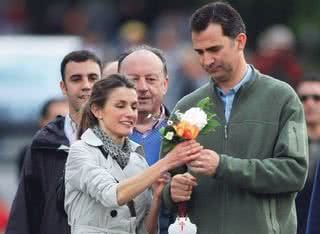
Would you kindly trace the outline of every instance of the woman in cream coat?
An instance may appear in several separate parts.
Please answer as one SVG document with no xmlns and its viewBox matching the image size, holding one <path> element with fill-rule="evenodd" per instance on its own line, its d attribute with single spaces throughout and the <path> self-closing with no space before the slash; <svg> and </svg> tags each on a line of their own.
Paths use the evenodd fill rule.
<svg viewBox="0 0 320 234">
<path fill-rule="evenodd" d="M 169 170 L 177 166 L 191 161 L 197 158 L 202 147 L 194 141 L 190 141 L 179 144 L 165 157 L 150 167 L 144 159 L 142 147 L 126 138 L 131 133 L 137 118 L 137 94 L 132 83 L 120 74 L 114 74 L 99 81 L 94 85 L 91 96 L 83 112 L 80 128 L 81 139 L 72 145 L 67 159 L 65 177 L 65 208 L 72 234 L 87 233 L 112 233 L 116 234 L 127 233 L 157 233 L 157 220 L 160 203 L 160 194 L 165 182 L 163 176 Z"/>
</svg>

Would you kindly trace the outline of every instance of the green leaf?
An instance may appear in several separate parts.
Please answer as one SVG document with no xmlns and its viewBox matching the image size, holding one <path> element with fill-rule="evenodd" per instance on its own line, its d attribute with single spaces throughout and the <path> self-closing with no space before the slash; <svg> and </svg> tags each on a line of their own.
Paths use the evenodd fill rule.
<svg viewBox="0 0 320 234">
<path fill-rule="evenodd" d="M 207 113 L 207 114 L 212 112 L 214 107 L 214 105 L 210 98 L 211 97 L 207 97 L 205 98 L 204 98 L 197 103 L 197 107 L 201 108 L 201 109 Z"/>
<path fill-rule="evenodd" d="M 163 137 L 165 132 L 165 127 L 161 127 L 159 130 L 160 133 Z"/>
<path fill-rule="evenodd" d="M 170 141 L 163 139 L 162 144 L 162 154 L 164 155 L 171 151 L 174 147 L 175 145 L 170 142 Z"/>
<path fill-rule="evenodd" d="M 220 126 L 220 124 L 216 119 L 212 118 L 210 119 L 209 119 L 207 124 L 200 132 L 200 134 L 204 134 L 203 135 L 207 134 L 212 131 L 215 131 L 216 127 Z"/>
<path fill-rule="evenodd" d="M 200 134 L 206 134 L 210 132 L 215 130 L 216 127 L 220 125 L 218 121 L 215 119 L 216 115 L 213 111 L 214 109 L 214 105 L 210 97 L 206 97 L 199 101 L 197 105 L 199 107 L 204 111 L 206 112 L 207 116 L 207 124 L 200 132 Z"/>
</svg>

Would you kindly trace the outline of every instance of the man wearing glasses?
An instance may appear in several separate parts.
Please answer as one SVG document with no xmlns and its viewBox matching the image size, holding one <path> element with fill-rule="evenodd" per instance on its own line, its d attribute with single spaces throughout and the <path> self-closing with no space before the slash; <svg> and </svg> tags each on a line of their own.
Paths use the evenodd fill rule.
<svg viewBox="0 0 320 234">
<path fill-rule="evenodd" d="M 320 158 L 320 76 L 316 74 L 310 74 L 305 76 L 304 80 L 299 84 L 297 88 L 297 92 L 303 104 L 307 126 L 307 130 L 309 143 L 309 168 L 307 180 L 304 189 L 300 192 L 298 194 L 296 201 L 298 224 L 298 234 L 306 233 L 306 225 L 308 217 L 308 213 L 310 205 L 310 199 L 312 191 L 314 180 L 315 169 L 317 162 Z"/>
</svg>

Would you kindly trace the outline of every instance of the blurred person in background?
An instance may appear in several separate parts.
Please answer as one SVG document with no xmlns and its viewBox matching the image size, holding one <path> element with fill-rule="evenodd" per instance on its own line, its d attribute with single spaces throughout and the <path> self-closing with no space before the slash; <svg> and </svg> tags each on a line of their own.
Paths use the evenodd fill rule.
<svg viewBox="0 0 320 234">
<path fill-rule="evenodd" d="M 177 207 L 177 203 L 187 201 L 187 216 L 197 227 L 197 234 L 217 233 L 248 234 L 267 234 L 272 233 L 292 234 L 296 233 L 296 211 L 294 202 L 297 192 L 303 188 L 307 172 L 307 162 L 308 152 L 307 137 L 303 107 L 298 97 L 292 88 L 284 82 L 263 74 L 247 63 L 244 52 L 247 40 L 246 27 L 239 12 L 226 2 L 222 1 L 215 1 L 202 6 L 193 13 L 190 20 L 191 36 L 193 48 L 198 54 L 200 64 L 210 76 L 209 82 L 179 101 L 174 109 L 183 113 L 204 98 L 210 97 L 214 105 L 211 111 L 215 113 L 220 126 L 216 127 L 214 131 L 198 136 L 197 141 L 204 147 L 198 158 L 178 170 L 173 171 L 173 176 L 169 184 L 165 186 L 162 194 L 165 205 L 173 210 Z"/>
<path fill-rule="evenodd" d="M 112 74 L 114 74 L 118 72 L 118 61 L 110 61 L 112 62 L 107 62 L 103 65 L 102 76 L 102 77 L 106 77 Z"/>
<path fill-rule="evenodd" d="M 184 30 L 185 26 L 185 18 L 180 15 L 182 13 L 179 11 L 173 11 L 171 12 L 166 12 L 158 16 L 152 27 L 153 33 L 153 40 L 156 48 L 161 49 L 166 56 L 167 67 L 168 69 L 168 74 L 170 74 L 170 83 L 175 84 L 175 82 L 179 76 L 178 71 L 181 65 L 180 62 L 181 61 L 180 54 L 181 50 L 183 50 L 184 41 L 182 39 L 187 38 L 182 34 L 181 30 Z M 174 90 L 181 85 L 172 85 L 168 87 L 168 92 L 165 98 L 164 102 L 166 106 L 169 110 L 172 110 L 177 100 L 177 94 Z"/>
<path fill-rule="evenodd" d="M 314 181 L 316 165 L 320 158 L 320 77 L 318 73 L 311 73 L 306 75 L 302 81 L 301 81 L 297 87 L 297 92 L 303 104 L 307 126 L 307 130 L 309 143 L 309 167 L 308 176 L 303 190 L 298 193 L 296 200 L 296 204 L 298 224 L 298 234 L 305 234 L 308 215 L 310 208 L 310 200 Z"/>
<path fill-rule="evenodd" d="M 294 89 L 301 79 L 303 74 L 303 70 L 299 63 L 294 51 L 295 47 L 295 38 L 293 33 L 287 26 L 283 25 L 273 25 L 264 32 L 259 36 L 257 53 L 253 55 L 250 62 L 261 72 L 268 75 L 275 77 L 290 84 Z"/>
<path fill-rule="evenodd" d="M 130 47 L 135 46 L 141 45 L 147 41 L 147 37 L 148 29 L 146 25 L 143 22 L 135 20 L 128 20 L 121 25 L 119 31 L 119 36 L 118 34 L 119 40 L 119 47 L 118 52 L 125 50 Z"/>
<path fill-rule="evenodd" d="M 176 72 L 174 76 L 171 76 L 170 81 L 173 84 L 179 84 L 177 85 L 169 85 L 167 93 L 165 97 L 165 103 L 168 108 L 172 109 L 180 99 L 190 93 L 196 89 L 200 87 L 208 81 L 207 77 L 205 72 L 198 62 L 197 54 L 188 46 L 183 47 L 185 48 L 181 47 L 179 55 L 179 65 Z"/>
<path fill-rule="evenodd" d="M 8 234 L 57 234 L 66 234 L 70 232 L 65 211 L 58 208 L 56 189 L 58 182 L 63 173 L 68 153 L 69 147 L 77 138 L 77 130 L 80 120 L 80 111 L 89 98 L 93 84 L 101 77 L 102 67 L 100 59 L 94 54 L 88 51 L 82 50 L 80 51 L 74 51 L 66 55 L 61 63 L 61 76 L 60 87 L 64 95 L 68 101 L 69 109 L 69 113 L 64 117 L 58 117 L 36 133 L 29 148 L 25 157 L 23 168 L 17 192 L 13 202 L 6 232 Z"/>
<path fill-rule="evenodd" d="M 121 74 L 124 74 L 135 83 L 138 96 L 138 118 L 132 134 L 128 137 L 144 147 L 145 156 L 147 161 L 150 166 L 157 162 L 159 159 L 161 140 L 159 129 L 167 125 L 167 120 L 169 113 L 163 102 L 168 86 L 168 74 L 166 60 L 161 50 L 145 45 L 134 47 L 129 49 L 120 56 L 118 69 Z M 162 206 L 161 208 L 159 224 L 161 234 L 167 233 L 168 227 L 174 220 L 169 211 Z"/>
<path fill-rule="evenodd" d="M 65 116 L 69 111 L 68 103 L 66 99 L 62 98 L 53 98 L 48 100 L 43 104 L 43 105 L 40 111 L 40 117 L 38 121 L 39 130 L 40 129 L 47 125 L 47 124 L 53 120 L 58 116 Z M 19 176 L 22 169 L 23 161 L 29 145 L 27 145 L 23 147 L 18 156 L 18 168 Z"/>
</svg>

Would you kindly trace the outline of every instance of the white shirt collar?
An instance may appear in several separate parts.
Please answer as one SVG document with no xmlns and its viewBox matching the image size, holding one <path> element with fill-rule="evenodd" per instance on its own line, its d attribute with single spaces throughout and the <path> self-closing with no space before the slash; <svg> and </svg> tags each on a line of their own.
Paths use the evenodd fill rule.
<svg viewBox="0 0 320 234">
<path fill-rule="evenodd" d="M 64 129 L 65 134 L 69 141 L 70 145 L 76 141 L 77 139 L 77 124 L 71 119 L 70 114 L 67 114 L 65 118 Z"/>
</svg>

